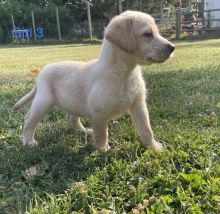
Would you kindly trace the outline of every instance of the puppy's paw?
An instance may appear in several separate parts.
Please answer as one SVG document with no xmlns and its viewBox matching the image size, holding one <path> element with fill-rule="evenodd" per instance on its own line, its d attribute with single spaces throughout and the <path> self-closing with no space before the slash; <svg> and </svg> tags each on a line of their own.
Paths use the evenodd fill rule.
<svg viewBox="0 0 220 214">
<path fill-rule="evenodd" d="M 99 151 L 108 151 L 111 147 L 110 148 L 109 144 L 107 144 L 103 146 L 97 145 L 98 144 L 93 144 L 94 149 L 98 150 Z"/>
<path fill-rule="evenodd" d="M 154 143 L 149 147 L 151 147 L 158 151 L 163 151 L 164 149 L 163 145 L 155 140 L 154 139 Z"/>
<path fill-rule="evenodd" d="M 158 151 L 163 151 L 164 149 L 163 145 L 155 140 L 154 138 L 153 140 L 150 141 L 152 142 L 145 144 L 142 145 L 146 148 L 152 148 Z"/>
<path fill-rule="evenodd" d="M 39 143 L 37 143 L 39 142 L 34 139 L 33 141 L 28 141 L 25 139 L 23 139 L 23 145 L 30 147 L 33 147 L 38 146 Z"/>
<path fill-rule="evenodd" d="M 89 128 L 86 128 L 85 131 L 86 133 L 92 135 L 93 133 L 93 129 Z"/>
</svg>

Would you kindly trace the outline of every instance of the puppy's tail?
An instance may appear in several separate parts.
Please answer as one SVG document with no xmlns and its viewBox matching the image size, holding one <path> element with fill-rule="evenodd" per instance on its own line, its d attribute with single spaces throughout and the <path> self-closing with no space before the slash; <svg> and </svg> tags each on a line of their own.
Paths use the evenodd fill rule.
<svg viewBox="0 0 220 214">
<path fill-rule="evenodd" d="M 30 92 L 23 97 L 19 100 L 17 101 L 13 108 L 13 111 L 17 111 L 18 110 L 31 100 L 33 99 L 35 95 L 37 90 L 37 86 L 35 85 Z"/>
</svg>

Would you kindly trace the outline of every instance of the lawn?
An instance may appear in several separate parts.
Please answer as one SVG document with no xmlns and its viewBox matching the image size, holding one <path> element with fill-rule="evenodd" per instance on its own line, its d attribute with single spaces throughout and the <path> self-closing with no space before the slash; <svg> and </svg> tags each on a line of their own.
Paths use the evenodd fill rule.
<svg viewBox="0 0 220 214">
<path fill-rule="evenodd" d="M 53 214 L 80 213 L 153 213 L 219 213 L 220 207 L 220 39 L 194 42 L 177 42 L 175 56 L 169 61 L 163 64 L 142 67 L 148 90 L 148 96 L 147 100 L 152 126 L 156 137 L 167 149 L 163 152 L 157 152 L 151 149 L 145 149 L 141 146 L 139 137 L 131 124 L 131 118 L 127 115 L 109 123 L 109 138 L 111 149 L 107 152 L 97 152 L 92 149 L 92 137 L 79 131 L 73 130 L 68 126 L 63 112 L 56 108 L 50 111 L 37 128 L 36 138 L 41 144 L 36 148 L 26 148 L 21 143 L 21 136 L 24 116 L 29 106 L 14 114 L 11 109 L 16 100 L 30 90 L 34 83 L 36 75 L 30 71 L 36 67 L 42 67 L 51 62 L 70 59 L 75 60 L 89 60 L 98 56 L 100 49 L 99 45 L 88 46 L 74 45 L 39 46 L 0 46 L 0 53 L 0 213 L 28 213 L 33 214 L 49 213 Z M 90 120 L 84 119 L 85 125 L 90 126 Z"/>
</svg>

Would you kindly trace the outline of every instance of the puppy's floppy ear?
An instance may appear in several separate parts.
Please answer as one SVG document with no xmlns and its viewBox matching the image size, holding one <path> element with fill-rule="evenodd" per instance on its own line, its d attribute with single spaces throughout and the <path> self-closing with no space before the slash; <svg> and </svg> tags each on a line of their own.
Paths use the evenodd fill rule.
<svg viewBox="0 0 220 214">
<path fill-rule="evenodd" d="M 132 27 L 132 17 L 122 16 L 123 17 L 119 17 L 121 16 L 114 18 L 107 27 L 105 31 L 105 38 L 117 46 L 122 50 L 130 54 L 134 53 L 136 48 L 136 42 L 134 33 Z"/>
</svg>

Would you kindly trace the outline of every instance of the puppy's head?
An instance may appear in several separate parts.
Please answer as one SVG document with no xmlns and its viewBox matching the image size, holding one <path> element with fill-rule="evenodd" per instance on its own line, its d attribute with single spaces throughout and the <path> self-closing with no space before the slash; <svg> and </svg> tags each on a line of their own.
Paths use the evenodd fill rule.
<svg viewBox="0 0 220 214">
<path fill-rule="evenodd" d="M 157 27 L 153 18 L 149 15 L 141 12 L 131 11 L 127 11 L 116 17 L 111 20 L 105 31 L 105 38 L 112 43 L 122 50 L 129 54 L 135 55 L 138 63 L 144 63 L 148 64 L 155 63 L 161 63 L 165 61 L 172 56 L 174 49 L 174 45 L 160 35 Z"/>
</svg>

